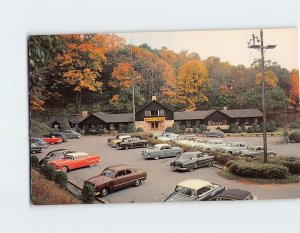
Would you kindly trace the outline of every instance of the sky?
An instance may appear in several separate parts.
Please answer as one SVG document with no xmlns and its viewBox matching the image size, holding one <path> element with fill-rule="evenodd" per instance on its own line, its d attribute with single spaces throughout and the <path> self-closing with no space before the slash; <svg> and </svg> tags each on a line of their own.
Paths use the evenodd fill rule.
<svg viewBox="0 0 300 233">
<path fill-rule="evenodd" d="M 199 54 L 202 60 L 210 56 L 220 57 L 221 61 L 224 62 L 228 61 L 231 65 L 237 65 L 241 64 L 249 67 L 255 58 L 260 58 L 262 54 L 257 50 L 248 48 L 248 42 L 252 37 L 252 33 L 259 37 L 260 33 L 260 29 L 245 30 L 224 30 L 202 31 L 187 31 L 165 32 L 145 32 L 123 33 L 117 33 L 117 35 L 125 38 L 127 44 L 139 45 L 146 43 L 154 49 L 159 49 L 165 47 L 176 52 L 186 50 L 190 53 L 195 52 Z M 283 67 L 289 70 L 296 68 L 298 69 L 298 33 L 296 28 L 286 28 L 282 29 L 263 29 L 264 37 L 264 45 L 277 45 L 276 49 L 270 49 L 265 52 L 265 60 L 271 60 L 272 62 L 276 62 Z"/>
</svg>

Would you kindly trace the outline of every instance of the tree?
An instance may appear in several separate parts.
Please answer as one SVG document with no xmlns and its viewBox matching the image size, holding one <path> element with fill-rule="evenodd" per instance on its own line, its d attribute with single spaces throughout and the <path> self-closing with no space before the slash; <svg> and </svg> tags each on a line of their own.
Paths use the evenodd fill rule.
<svg viewBox="0 0 300 233">
<path fill-rule="evenodd" d="M 276 87 L 272 89 L 267 91 L 266 94 L 266 105 L 268 110 L 273 110 L 273 111 L 286 109 L 288 101 L 287 96 L 286 96 L 284 91 L 279 87 Z"/>
<path fill-rule="evenodd" d="M 189 61 L 182 66 L 180 70 L 177 82 L 177 101 L 181 104 L 188 110 L 195 110 L 196 104 L 207 101 L 209 99 L 205 95 L 205 82 L 207 78 L 207 70 L 204 64 L 199 61 L 193 60 Z"/>
<path fill-rule="evenodd" d="M 272 88 L 276 87 L 278 82 L 278 78 L 275 73 L 270 70 L 267 70 L 265 73 L 265 79 L 266 87 L 268 88 Z M 255 80 L 257 85 L 260 85 L 262 81 L 262 74 L 261 72 L 256 75 L 256 80 Z"/>
<path fill-rule="evenodd" d="M 290 104 L 294 107 L 295 111 L 299 105 L 299 71 L 295 69 L 293 69 L 290 73 L 289 78 L 289 82 L 290 88 L 288 94 L 288 100 L 289 104 Z"/>
</svg>

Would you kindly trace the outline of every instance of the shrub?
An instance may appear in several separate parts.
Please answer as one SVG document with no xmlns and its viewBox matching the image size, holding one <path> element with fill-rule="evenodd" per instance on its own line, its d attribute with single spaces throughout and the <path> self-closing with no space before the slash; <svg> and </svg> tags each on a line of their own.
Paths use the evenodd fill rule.
<svg viewBox="0 0 300 233">
<path fill-rule="evenodd" d="M 41 174 L 42 174 L 49 180 L 54 180 L 55 174 L 56 171 L 54 167 L 48 164 L 44 165 L 41 169 Z"/>
<path fill-rule="evenodd" d="M 249 128 L 248 126 L 247 133 L 254 133 L 254 130 L 252 126 L 250 126 Z"/>
<path fill-rule="evenodd" d="M 230 123 L 229 129 L 230 133 L 237 133 L 239 128 L 239 127 L 236 123 L 232 123 L 231 125 Z"/>
<path fill-rule="evenodd" d="M 173 132 L 173 131 L 172 127 L 167 127 L 165 131 L 166 132 Z"/>
<path fill-rule="evenodd" d="M 221 164 L 225 165 L 228 161 L 233 160 L 238 160 L 238 158 L 232 155 L 225 153 L 211 152 L 210 155 L 213 156 L 215 161 Z"/>
<path fill-rule="evenodd" d="M 67 118 L 64 118 L 63 122 L 61 123 L 61 127 L 60 125 L 62 131 L 68 130 L 71 129 L 69 122 Z"/>
<path fill-rule="evenodd" d="M 136 132 L 144 132 L 144 129 L 140 127 L 139 126 L 136 130 Z"/>
<path fill-rule="evenodd" d="M 198 128 L 196 128 L 194 133 L 199 134 L 201 133 L 201 130 Z"/>
<path fill-rule="evenodd" d="M 205 124 L 201 124 L 199 127 L 200 132 L 207 131 L 207 126 Z"/>
<path fill-rule="evenodd" d="M 298 121 L 297 121 L 290 123 L 290 128 L 295 128 L 293 129 L 297 128 L 300 128 L 300 120 Z"/>
<path fill-rule="evenodd" d="M 299 143 L 300 141 L 300 131 L 292 131 L 289 136 L 289 140 L 292 142 L 294 142 Z"/>
<path fill-rule="evenodd" d="M 32 155 L 30 158 L 30 164 L 31 168 L 37 168 L 39 165 L 39 159 L 35 156 Z"/>
<path fill-rule="evenodd" d="M 267 164 L 256 162 L 248 162 L 240 160 L 239 161 L 235 161 L 231 163 L 228 167 L 229 172 L 233 173 L 232 174 L 244 177 L 258 178 L 269 179 L 284 179 L 288 177 L 289 175 L 289 169 L 284 166 L 276 164 L 266 163 Z"/>
<path fill-rule="evenodd" d="M 254 132 L 258 133 L 262 131 L 261 130 L 258 124 L 254 123 L 253 122 L 252 127 L 254 131 Z"/>
<path fill-rule="evenodd" d="M 186 132 L 189 134 L 191 134 L 193 132 L 192 129 L 189 128 L 189 130 L 188 128 Z"/>
<path fill-rule="evenodd" d="M 153 145 L 164 143 L 163 141 L 156 139 L 150 139 L 148 142 L 148 144 Z"/>
<path fill-rule="evenodd" d="M 180 129 L 179 124 L 175 122 L 172 127 L 172 132 L 176 134 L 179 134 L 180 133 Z"/>
<path fill-rule="evenodd" d="M 197 127 L 195 126 L 193 126 L 192 131 L 192 133 L 197 133 Z"/>
<path fill-rule="evenodd" d="M 83 188 L 82 193 L 83 202 L 87 204 L 90 204 L 94 202 L 95 201 L 94 188 L 92 185 L 88 184 L 84 184 Z"/>
<path fill-rule="evenodd" d="M 273 132 L 277 130 L 277 127 L 274 121 L 270 121 L 269 124 L 269 128 L 270 132 Z"/>
<path fill-rule="evenodd" d="M 287 167 L 290 173 L 295 174 L 300 174 L 300 160 L 299 158 L 291 157 L 278 157 L 274 158 L 270 158 L 269 161 L 272 163 L 281 165 Z"/>
<path fill-rule="evenodd" d="M 43 135 L 48 134 L 51 130 L 51 128 L 46 124 L 42 122 L 40 122 L 34 119 L 31 119 L 30 122 L 31 123 L 30 128 L 31 136 L 39 137 Z"/>
<path fill-rule="evenodd" d="M 62 187 L 66 187 L 68 180 L 67 176 L 64 172 L 60 171 L 56 171 L 54 174 L 54 179 L 55 183 L 56 183 Z"/>
<path fill-rule="evenodd" d="M 181 125 L 180 128 L 180 133 L 185 133 L 186 131 L 186 126 L 185 125 Z"/>
</svg>

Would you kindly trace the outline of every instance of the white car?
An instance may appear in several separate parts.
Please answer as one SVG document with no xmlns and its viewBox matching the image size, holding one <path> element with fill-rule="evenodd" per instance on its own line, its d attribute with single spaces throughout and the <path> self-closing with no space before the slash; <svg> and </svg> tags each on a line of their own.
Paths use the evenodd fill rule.
<svg viewBox="0 0 300 233">
<path fill-rule="evenodd" d="M 209 140 L 207 141 L 206 142 L 206 143 L 199 145 L 199 149 L 203 150 L 204 151 L 216 151 L 217 149 L 218 148 L 226 145 L 226 143 L 222 140 Z"/>
</svg>

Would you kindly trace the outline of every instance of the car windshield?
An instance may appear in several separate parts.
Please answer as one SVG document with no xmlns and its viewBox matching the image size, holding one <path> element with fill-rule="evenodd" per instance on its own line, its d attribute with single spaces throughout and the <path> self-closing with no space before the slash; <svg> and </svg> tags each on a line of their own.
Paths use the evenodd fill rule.
<svg viewBox="0 0 300 233">
<path fill-rule="evenodd" d="M 185 154 L 185 153 L 181 155 L 180 158 L 181 159 L 190 159 L 192 155 L 193 154 L 187 154 L 189 153 Z"/>
<path fill-rule="evenodd" d="M 114 178 L 116 174 L 115 172 L 108 169 L 105 169 L 102 173 L 101 175 L 106 176 L 112 178 Z"/>
<path fill-rule="evenodd" d="M 154 148 L 155 149 L 156 149 L 160 150 L 160 146 L 155 145 Z"/>
<path fill-rule="evenodd" d="M 177 185 L 175 189 L 175 192 L 183 195 L 194 197 L 196 196 L 196 190 L 185 187 L 179 186 Z"/>
</svg>

